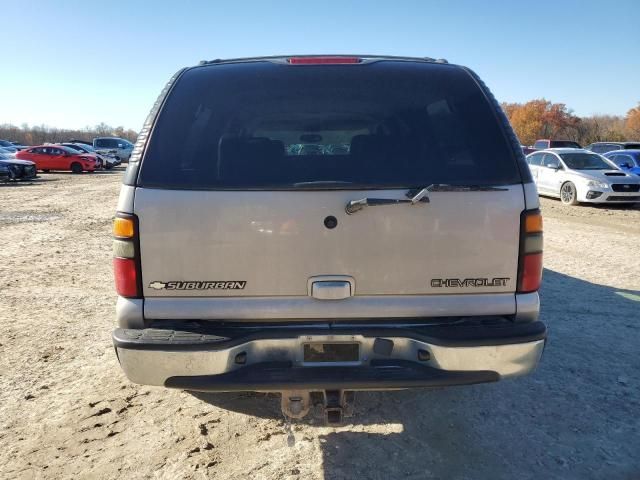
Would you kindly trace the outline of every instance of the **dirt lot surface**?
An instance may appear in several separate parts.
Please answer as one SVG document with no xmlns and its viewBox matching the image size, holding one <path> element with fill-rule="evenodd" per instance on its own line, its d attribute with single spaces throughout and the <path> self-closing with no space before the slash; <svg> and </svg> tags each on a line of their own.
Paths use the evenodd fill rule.
<svg viewBox="0 0 640 480">
<path fill-rule="evenodd" d="M 567 209 L 554 200 L 544 200 L 546 256 L 542 317 L 549 327 L 550 339 L 538 372 L 528 377 L 495 384 L 424 391 L 357 394 L 353 423 L 340 428 L 324 427 L 317 416 L 295 423 L 290 436 L 279 412 L 279 399 L 264 395 L 205 395 L 133 385 L 122 375 L 111 345 L 115 298 L 112 284 L 110 227 L 121 176 L 119 172 L 80 175 L 50 174 L 31 184 L 0 186 L 0 478 L 117 478 L 386 479 L 404 478 L 509 479 L 558 478 L 581 479 L 639 479 L 640 471 L 640 209 L 577 207 Z"/>
</svg>

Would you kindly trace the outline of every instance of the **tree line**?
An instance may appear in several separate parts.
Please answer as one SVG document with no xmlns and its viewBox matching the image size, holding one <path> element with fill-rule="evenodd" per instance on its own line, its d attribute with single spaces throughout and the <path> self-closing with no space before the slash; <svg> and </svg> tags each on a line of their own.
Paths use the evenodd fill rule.
<svg viewBox="0 0 640 480">
<path fill-rule="evenodd" d="M 553 103 L 544 99 L 536 99 L 525 103 L 503 103 L 502 107 L 517 135 L 523 145 L 532 145 L 536 139 L 547 138 L 566 140 L 572 140 L 584 145 L 599 141 L 640 141 L 640 103 L 635 107 L 630 109 L 625 116 L 607 115 L 594 115 L 586 117 L 576 117 L 564 103 Z"/>
<path fill-rule="evenodd" d="M 112 136 L 123 138 L 135 143 L 138 133 L 130 129 L 124 129 L 122 126 L 114 127 L 101 123 L 93 127 L 86 127 L 83 129 L 63 129 L 44 125 L 36 126 L 31 126 L 24 124 L 20 127 L 9 124 L 4 124 L 0 125 L 0 139 L 18 142 L 24 145 L 37 145 L 48 143 L 66 142 L 72 139 L 92 142 L 93 137 Z"/>
<path fill-rule="evenodd" d="M 598 141 L 640 141 L 640 105 L 630 109 L 625 116 L 607 115 L 595 115 L 587 117 L 577 117 L 562 103 L 553 103 L 543 98 L 523 103 L 503 103 L 502 107 L 522 144 L 530 145 L 540 138 L 551 138 L 578 141 L 582 146 Z M 62 129 L 43 125 L 39 126 L 31 126 L 24 124 L 20 127 L 9 124 L 0 125 L 0 138 L 21 143 L 25 145 L 34 145 L 67 141 L 74 139 L 90 141 L 95 137 L 106 136 L 116 136 L 135 142 L 137 135 L 136 131 L 129 129 L 125 130 L 122 126 L 114 127 L 101 123 L 97 126 L 80 129 Z"/>
</svg>

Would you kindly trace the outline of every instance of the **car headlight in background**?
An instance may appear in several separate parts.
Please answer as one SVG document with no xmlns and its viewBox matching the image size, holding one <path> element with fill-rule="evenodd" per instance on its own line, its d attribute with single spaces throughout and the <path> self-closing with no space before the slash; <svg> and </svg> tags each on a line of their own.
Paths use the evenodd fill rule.
<svg viewBox="0 0 640 480">
<path fill-rule="evenodd" d="M 607 189 L 609 186 L 607 183 L 595 180 L 590 180 L 592 181 L 588 181 L 587 186 L 590 187 L 603 189 Z"/>
</svg>

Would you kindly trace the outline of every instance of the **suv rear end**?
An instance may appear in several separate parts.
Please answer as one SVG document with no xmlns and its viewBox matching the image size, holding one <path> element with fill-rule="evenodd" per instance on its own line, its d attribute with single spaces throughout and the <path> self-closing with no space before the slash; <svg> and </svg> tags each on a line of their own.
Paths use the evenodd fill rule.
<svg viewBox="0 0 640 480">
<path fill-rule="evenodd" d="M 480 383 L 526 374 L 534 369 L 542 353 L 547 331 L 538 318 L 542 254 L 542 226 L 537 193 L 518 143 L 497 103 L 479 79 L 466 68 L 425 59 L 378 57 L 267 57 L 209 62 L 177 72 L 160 95 L 139 136 L 126 173 L 114 226 L 118 329 L 112 334 L 118 357 L 127 377 L 138 383 L 204 391 L 283 391 L 283 408 L 289 416 L 302 416 L 308 407 L 308 392 L 318 391 L 342 408 L 345 391 Z"/>
</svg>

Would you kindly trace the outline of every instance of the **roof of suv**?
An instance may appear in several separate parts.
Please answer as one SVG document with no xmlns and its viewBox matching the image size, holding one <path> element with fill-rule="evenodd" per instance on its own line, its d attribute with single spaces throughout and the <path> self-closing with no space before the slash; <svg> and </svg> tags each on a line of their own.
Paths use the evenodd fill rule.
<svg viewBox="0 0 640 480">
<path fill-rule="evenodd" d="M 320 60 L 328 60 L 333 59 L 339 64 L 338 60 L 355 59 L 355 64 L 371 61 L 387 60 L 400 61 L 407 61 L 446 64 L 450 63 L 445 59 L 437 59 L 430 57 L 414 57 L 404 56 L 374 55 L 368 54 L 364 55 L 352 54 L 312 54 L 308 55 L 302 54 L 296 55 L 280 55 L 270 56 L 248 57 L 225 59 L 203 60 L 196 66 L 202 66 L 220 64 L 257 62 L 262 61 L 271 61 L 281 63 L 290 63 L 291 59 L 317 59 L 319 64 L 332 64 L 332 61 L 320 62 Z"/>
</svg>

